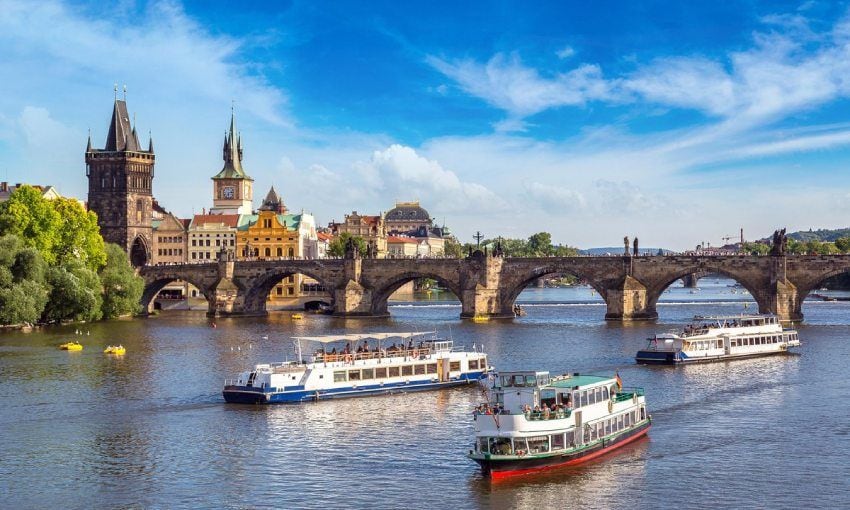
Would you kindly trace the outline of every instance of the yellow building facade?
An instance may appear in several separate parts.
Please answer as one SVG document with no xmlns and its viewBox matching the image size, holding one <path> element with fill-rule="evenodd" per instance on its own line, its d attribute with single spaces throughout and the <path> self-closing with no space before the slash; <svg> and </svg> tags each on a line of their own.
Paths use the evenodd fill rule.
<svg viewBox="0 0 850 510">
<path fill-rule="evenodd" d="M 300 244 L 301 240 L 298 231 L 297 216 L 277 213 L 270 210 L 261 210 L 255 215 L 244 215 L 240 216 L 236 237 L 236 251 L 237 259 L 244 260 L 270 260 L 290 258 L 297 258 L 301 252 Z M 272 289 L 269 299 L 273 301 L 278 299 L 299 297 L 302 275 L 290 275 Z"/>
</svg>

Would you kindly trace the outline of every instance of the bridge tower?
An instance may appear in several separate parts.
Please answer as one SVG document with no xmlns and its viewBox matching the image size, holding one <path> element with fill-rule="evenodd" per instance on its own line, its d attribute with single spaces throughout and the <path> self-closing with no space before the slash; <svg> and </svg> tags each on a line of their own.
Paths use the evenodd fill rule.
<svg viewBox="0 0 850 510">
<path fill-rule="evenodd" d="M 152 239 L 152 186 L 155 158 L 151 137 L 146 151 L 141 148 L 135 127 L 130 121 L 126 101 L 117 99 L 117 90 L 112 117 L 104 149 L 94 149 L 89 135 L 85 158 L 88 181 L 88 209 L 96 213 L 101 234 L 106 242 L 118 244 L 129 254 L 132 264 L 137 267 L 145 265 L 150 259 Z"/>
</svg>

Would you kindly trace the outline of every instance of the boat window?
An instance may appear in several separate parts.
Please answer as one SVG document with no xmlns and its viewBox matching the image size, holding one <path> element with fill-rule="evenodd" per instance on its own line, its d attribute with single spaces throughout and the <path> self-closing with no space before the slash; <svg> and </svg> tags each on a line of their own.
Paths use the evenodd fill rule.
<svg viewBox="0 0 850 510">
<path fill-rule="evenodd" d="M 374 377 L 374 369 L 363 369 L 362 372 L 362 379 L 366 380 L 367 379 L 373 379 Z"/>
<path fill-rule="evenodd" d="M 376 368 L 375 371 L 375 378 L 381 379 L 387 377 L 387 368 Z"/>
<path fill-rule="evenodd" d="M 564 434 L 555 434 L 551 436 L 551 450 L 560 450 L 565 448 Z"/>
<path fill-rule="evenodd" d="M 513 376 L 513 385 L 511 386 L 520 387 L 524 387 L 525 385 L 525 380 L 523 376 L 521 375 L 517 375 Z"/>
<path fill-rule="evenodd" d="M 405 365 L 401 367 L 401 372 L 403 376 L 408 376 L 413 375 L 413 366 L 411 365 Z"/>
<path fill-rule="evenodd" d="M 350 381 L 353 380 L 360 380 L 360 371 L 358 370 L 349 370 L 348 373 L 348 378 Z"/>
<path fill-rule="evenodd" d="M 472 370 L 477 370 L 478 368 L 478 360 L 469 360 L 468 363 L 469 369 Z"/>
<path fill-rule="evenodd" d="M 397 365 L 392 367 L 388 367 L 388 377 L 399 377 L 400 373 L 400 369 Z"/>
<path fill-rule="evenodd" d="M 565 444 L 569 446 L 574 446 L 574 430 L 570 430 L 565 433 Z"/>
<path fill-rule="evenodd" d="M 723 348 L 723 340 L 718 340 L 717 343 L 717 348 Z"/>
<path fill-rule="evenodd" d="M 479 369 L 486 369 L 487 367 L 487 361 L 486 357 L 479 359 Z"/>
<path fill-rule="evenodd" d="M 514 449 L 517 453 L 521 451 L 528 453 L 528 446 L 525 438 L 514 438 L 513 442 Z"/>
<path fill-rule="evenodd" d="M 628 413 L 624 415 L 624 425 L 625 427 L 629 427 L 631 424 L 631 413 Z"/>
<path fill-rule="evenodd" d="M 490 453 L 497 455 L 512 455 L 513 451 L 510 438 L 494 437 L 489 437 L 489 449 Z"/>
<path fill-rule="evenodd" d="M 609 392 L 608 387 L 604 387 L 603 390 L 603 400 L 608 400 L 610 396 Z"/>
<path fill-rule="evenodd" d="M 346 377 L 346 372 L 344 371 L 335 371 L 334 374 L 334 382 L 344 382 L 347 380 Z"/>
<path fill-rule="evenodd" d="M 588 393 L 587 398 L 588 399 L 587 404 L 590 405 L 596 403 L 596 394 L 594 390 L 590 390 L 586 393 Z"/>
<path fill-rule="evenodd" d="M 423 364 L 418 364 L 414 366 L 414 371 L 415 375 L 421 375 L 425 374 L 425 365 Z"/>
<path fill-rule="evenodd" d="M 534 376 L 526 376 L 525 378 L 525 382 L 526 386 L 531 387 L 532 387 L 536 386 L 537 382 L 536 377 Z"/>
<path fill-rule="evenodd" d="M 641 421 L 645 419 L 645 414 L 646 412 L 645 407 L 641 407 L 640 410 L 640 419 Z"/>
<path fill-rule="evenodd" d="M 612 429 L 611 420 L 609 419 L 605 420 L 604 427 L 604 435 L 608 435 L 612 433 Z"/>
<path fill-rule="evenodd" d="M 501 376 L 501 387 L 512 387 L 512 376 Z"/>
<path fill-rule="evenodd" d="M 547 453 L 549 450 L 549 436 L 547 435 L 545 436 L 535 436 L 527 438 L 527 442 L 529 450 L 529 453 Z"/>
<path fill-rule="evenodd" d="M 584 436 L 584 442 L 586 443 L 592 441 L 596 438 L 595 429 L 596 431 L 595 427 L 591 427 L 589 424 L 585 429 Z"/>
<path fill-rule="evenodd" d="M 597 435 L 598 438 L 602 438 L 605 433 L 605 427 L 603 423 L 599 421 L 596 425 Z"/>
<path fill-rule="evenodd" d="M 426 372 L 429 374 L 436 374 L 437 372 L 437 365 L 436 363 L 426 364 Z"/>
<path fill-rule="evenodd" d="M 596 391 L 597 397 L 597 402 L 601 402 L 607 400 L 606 396 L 605 398 L 606 392 L 606 388 L 602 387 L 597 387 Z"/>
<path fill-rule="evenodd" d="M 460 365 L 460 361 L 452 361 L 454 362 L 450 362 L 449 369 L 451 371 L 460 371 L 461 369 Z M 503 377 L 503 381 L 504 383 L 504 379 Z"/>
<path fill-rule="evenodd" d="M 480 453 L 489 453 L 489 449 L 488 446 L 489 442 L 487 437 L 479 437 L 477 443 L 478 445 L 478 449 Z"/>
</svg>

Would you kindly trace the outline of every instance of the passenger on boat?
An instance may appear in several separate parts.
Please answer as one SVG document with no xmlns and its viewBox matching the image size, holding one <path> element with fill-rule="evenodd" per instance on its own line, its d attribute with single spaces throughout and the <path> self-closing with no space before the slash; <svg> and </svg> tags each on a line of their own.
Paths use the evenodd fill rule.
<svg viewBox="0 0 850 510">
<path fill-rule="evenodd" d="M 544 403 L 543 406 L 542 410 L 543 414 L 543 419 L 549 420 L 550 416 L 550 412 L 551 413 L 550 409 L 548 405 Z"/>
<path fill-rule="evenodd" d="M 343 351 L 343 354 L 350 354 L 351 352 L 351 346 L 350 342 L 348 342 L 345 347 Z"/>
</svg>

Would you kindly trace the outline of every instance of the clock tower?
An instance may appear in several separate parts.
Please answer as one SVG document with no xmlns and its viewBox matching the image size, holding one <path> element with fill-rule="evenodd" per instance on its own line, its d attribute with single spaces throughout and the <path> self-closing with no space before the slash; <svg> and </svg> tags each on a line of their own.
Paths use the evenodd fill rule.
<svg viewBox="0 0 850 510">
<path fill-rule="evenodd" d="M 212 178 L 214 186 L 213 206 L 210 210 L 210 214 L 252 214 L 253 184 L 253 179 L 245 173 L 241 164 L 243 153 L 241 142 L 241 136 L 237 133 L 235 125 L 235 115 L 232 111 L 229 132 L 225 134 L 223 149 L 224 166 L 221 171 Z"/>
</svg>

